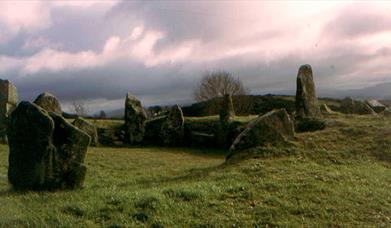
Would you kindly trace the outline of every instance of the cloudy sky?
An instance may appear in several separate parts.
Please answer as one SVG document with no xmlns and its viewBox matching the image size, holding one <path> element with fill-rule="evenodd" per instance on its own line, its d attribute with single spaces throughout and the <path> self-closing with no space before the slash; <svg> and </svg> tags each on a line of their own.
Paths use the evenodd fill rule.
<svg viewBox="0 0 391 228">
<path fill-rule="evenodd" d="M 250 88 L 253 94 L 294 92 L 297 70 L 300 65 L 307 63 L 312 65 L 317 86 L 320 92 L 332 89 L 342 90 L 367 87 L 391 81 L 391 3 L 386 1 L 380 2 L 302 1 L 298 2 L 288 1 L 193 1 L 89 1 L 85 0 L 71 1 L 3 1 L 0 5 L 0 78 L 9 79 L 17 86 L 21 99 L 32 100 L 41 92 L 48 91 L 58 96 L 67 109 L 73 100 L 85 100 L 92 111 L 121 108 L 125 94 L 130 91 L 141 99 L 145 105 L 190 102 L 192 98 L 192 91 L 204 72 L 224 69 L 240 77 L 245 85 Z"/>
</svg>

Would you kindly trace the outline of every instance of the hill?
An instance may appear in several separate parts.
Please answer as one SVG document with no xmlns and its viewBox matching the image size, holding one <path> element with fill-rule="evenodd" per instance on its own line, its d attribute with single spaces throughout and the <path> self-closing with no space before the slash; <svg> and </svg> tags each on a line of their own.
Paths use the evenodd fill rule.
<svg viewBox="0 0 391 228">
<path fill-rule="evenodd" d="M 263 150 L 246 159 L 225 163 L 225 151 L 200 149 L 151 147 L 143 148 L 90 148 L 86 160 L 88 170 L 85 188 L 77 191 L 43 192 L 12 192 L 7 182 L 7 160 L 8 148 L 0 144 L 0 223 L 0 227 L 93 227 L 97 226 L 112 227 L 210 227 L 218 226 L 255 227 L 293 226 L 316 227 L 385 227 L 390 224 L 391 214 L 391 199 L 389 193 L 391 186 L 391 120 L 367 116 L 341 115 L 334 118 L 342 124 L 318 132 L 297 134 L 296 146 L 290 149 L 274 148 Z"/>
</svg>

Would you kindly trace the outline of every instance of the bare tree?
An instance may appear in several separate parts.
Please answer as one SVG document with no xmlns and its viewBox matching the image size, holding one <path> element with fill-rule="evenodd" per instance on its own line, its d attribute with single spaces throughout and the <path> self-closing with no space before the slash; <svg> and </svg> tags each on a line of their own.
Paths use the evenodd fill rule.
<svg viewBox="0 0 391 228">
<path fill-rule="evenodd" d="M 89 110 L 87 106 L 83 101 L 79 100 L 77 101 L 73 101 L 72 103 L 74 110 L 75 113 L 79 116 L 87 116 L 89 112 Z"/>
<path fill-rule="evenodd" d="M 217 97 L 221 97 L 227 94 L 231 94 L 233 96 L 241 95 L 245 95 L 249 93 L 249 89 L 245 88 L 239 78 L 235 78 L 231 73 L 224 71 L 217 71 L 213 72 L 209 72 L 204 75 L 198 87 L 195 89 L 194 94 L 196 101 L 205 101 Z"/>
</svg>

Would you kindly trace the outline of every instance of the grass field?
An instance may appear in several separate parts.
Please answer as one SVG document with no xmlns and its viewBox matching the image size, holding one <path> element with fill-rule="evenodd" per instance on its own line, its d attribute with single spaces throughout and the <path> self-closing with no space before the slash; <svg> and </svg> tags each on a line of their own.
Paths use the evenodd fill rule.
<svg viewBox="0 0 391 228">
<path fill-rule="evenodd" d="M 280 148 L 259 152 L 256 157 L 241 161 L 225 163 L 225 151 L 181 148 L 90 148 L 86 160 L 88 171 L 84 189 L 73 191 L 26 193 L 13 192 L 7 182 L 7 159 L 8 147 L 0 145 L 0 227 L 42 227 L 46 226 L 57 227 L 190 227 L 263 227 L 286 226 L 322 227 L 326 226 L 345 227 L 390 227 L 391 221 L 391 121 L 377 117 L 337 116 L 338 120 L 346 123 L 320 132 L 298 134 L 296 147 L 289 149 Z"/>
</svg>

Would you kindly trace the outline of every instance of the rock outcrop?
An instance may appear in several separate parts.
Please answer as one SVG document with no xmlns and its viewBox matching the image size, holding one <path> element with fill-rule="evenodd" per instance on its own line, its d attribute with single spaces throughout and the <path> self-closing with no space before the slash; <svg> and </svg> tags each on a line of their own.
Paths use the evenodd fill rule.
<svg viewBox="0 0 391 228">
<path fill-rule="evenodd" d="M 15 189 L 28 190 L 41 190 L 72 189 L 82 187 L 86 173 L 86 167 L 83 163 L 88 146 L 90 142 L 90 138 L 87 134 L 70 124 L 61 116 L 53 112 L 48 113 L 43 109 L 36 105 L 29 102 L 23 101 L 17 107 L 11 115 L 7 132 L 10 151 L 9 158 L 8 179 Z"/>
<path fill-rule="evenodd" d="M 354 100 L 352 98 L 348 97 L 341 101 L 340 111 L 343 113 L 348 114 L 371 115 L 376 115 L 376 113 L 369 105 L 362 101 Z"/>
<path fill-rule="evenodd" d="M 371 107 L 376 113 L 380 113 L 384 111 L 387 107 L 378 101 L 373 99 L 369 99 L 371 100 L 366 100 L 365 103 Z"/>
<path fill-rule="evenodd" d="M 125 142 L 131 144 L 137 144 L 142 142 L 145 132 L 145 124 L 147 117 L 147 116 L 142 106 L 140 101 L 134 96 L 129 93 L 128 93 L 126 97 L 125 104 Z"/>
<path fill-rule="evenodd" d="M 280 109 L 278 110 L 274 110 L 264 115 L 257 118 L 249 123 L 244 131 L 237 137 L 233 143 L 230 148 L 230 154 L 228 158 L 234 154 L 239 153 L 246 150 L 251 148 L 258 147 L 273 145 L 285 144 L 294 139 L 294 125 L 285 109 Z"/>
<path fill-rule="evenodd" d="M 18 100 L 18 96 L 16 88 L 10 81 L 6 80 L 1 80 L 0 78 L 0 143 L 7 143 L 6 130 L 8 122 L 8 118 L 11 113 L 16 107 Z"/>
<path fill-rule="evenodd" d="M 310 65 L 302 65 L 299 69 L 297 77 L 296 105 L 296 114 L 297 118 L 320 118 L 321 114 L 317 97 L 315 87 L 315 82 L 314 84 L 312 69 Z"/>
<path fill-rule="evenodd" d="M 180 145 L 182 142 L 184 134 L 184 118 L 182 110 L 178 105 L 174 105 L 170 110 L 165 121 L 164 121 L 162 125 L 159 133 L 159 137 L 164 145 Z"/>
<path fill-rule="evenodd" d="M 41 94 L 34 100 L 34 103 L 42 108 L 48 112 L 52 112 L 56 113 L 60 115 L 62 114 L 62 111 L 60 103 L 57 98 L 53 95 L 47 92 L 45 92 Z"/>
<path fill-rule="evenodd" d="M 73 122 L 72 124 L 89 135 L 91 139 L 90 146 L 98 146 L 99 144 L 97 129 L 95 125 L 80 117 L 77 117 Z"/>
</svg>

